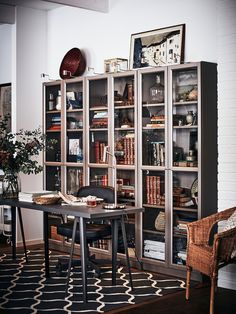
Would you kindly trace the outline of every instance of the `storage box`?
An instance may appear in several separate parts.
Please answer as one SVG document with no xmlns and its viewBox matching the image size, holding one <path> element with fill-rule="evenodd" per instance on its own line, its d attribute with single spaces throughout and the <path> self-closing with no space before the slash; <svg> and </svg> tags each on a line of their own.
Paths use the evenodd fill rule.
<svg viewBox="0 0 236 314">
<path fill-rule="evenodd" d="M 110 59 L 104 60 L 104 72 L 107 73 L 111 73 L 124 71 L 128 70 L 128 61 L 127 59 L 117 58 L 112 58 L 114 59 Z"/>
</svg>

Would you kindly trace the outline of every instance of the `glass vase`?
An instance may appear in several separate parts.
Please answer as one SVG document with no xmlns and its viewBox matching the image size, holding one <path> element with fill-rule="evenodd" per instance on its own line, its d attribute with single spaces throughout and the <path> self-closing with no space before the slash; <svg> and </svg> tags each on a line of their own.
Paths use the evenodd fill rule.
<svg viewBox="0 0 236 314">
<path fill-rule="evenodd" d="M 16 172 L 9 171 L 5 171 L 2 183 L 2 197 L 5 198 L 18 198 L 18 195 L 21 188 L 20 178 L 18 173 Z"/>
</svg>

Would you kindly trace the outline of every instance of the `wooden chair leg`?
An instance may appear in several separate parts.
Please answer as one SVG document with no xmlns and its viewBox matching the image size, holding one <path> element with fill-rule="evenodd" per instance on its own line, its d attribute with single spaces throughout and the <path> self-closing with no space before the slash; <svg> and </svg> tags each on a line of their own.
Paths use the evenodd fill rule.
<svg viewBox="0 0 236 314">
<path fill-rule="evenodd" d="M 214 307 L 215 291 L 216 287 L 217 277 L 218 276 L 214 275 L 213 276 L 211 279 L 211 284 L 210 299 L 210 314 L 214 314 Z"/>
<path fill-rule="evenodd" d="M 186 286 L 186 300 L 189 300 L 190 290 L 190 281 L 192 268 L 189 266 L 187 266 L 187 271 Z"/>
</svg>

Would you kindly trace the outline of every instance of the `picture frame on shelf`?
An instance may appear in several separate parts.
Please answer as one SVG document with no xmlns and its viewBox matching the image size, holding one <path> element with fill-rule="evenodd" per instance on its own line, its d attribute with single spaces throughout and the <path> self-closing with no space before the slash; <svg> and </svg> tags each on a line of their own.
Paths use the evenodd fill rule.
<svg viewBox="0 0 236 314">
<path fill-rule="evenodd" d="M 69 138 L 68 141 L 68 161 L 71 162 L 82 162 L 83 158 L 83 155 L 81 147 L 81 140 L 78 138 Z"/>
<path fill-rule="evenodd" d="M 175 64 L 179 64 L 184 62 L 184 51 L 185 29 L 185 24 L 181 24 L 173 26 L 137 33 L 131 35 L 130 50 L 129 67 L 130 69 L 141 68 L 151 66 L 161 66 Z"/>
<path fill-rule="evenodd" d="M 4 84 L 0 84 L 0 116 L 3 117 L 7 115 L 10 116 L 10 119 L 8 119 L 8 124 L 7 131 L 10 132 L 11 130 L 11 96 L 12 92 L 11 87 L 11 83 L 8 83 Z"/>
</svg>

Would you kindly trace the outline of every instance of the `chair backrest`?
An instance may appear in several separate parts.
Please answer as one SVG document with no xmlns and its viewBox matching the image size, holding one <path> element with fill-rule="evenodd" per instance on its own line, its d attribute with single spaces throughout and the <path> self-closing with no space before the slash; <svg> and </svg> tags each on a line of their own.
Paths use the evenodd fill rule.
<svg viewBox="0 0 236 314">
<path fill-rule="evenodd" d="M 109 203 L 114 203 L 115 198 L 114 195 L 114 190 L 112 187 L 108 186 L 83 186 L 78 190 L 77 195 L 79 197 L 85 197 L 89 195 L 95 196 L 100 198 L 104 199 L 104 202 Z"/>
</svg>

